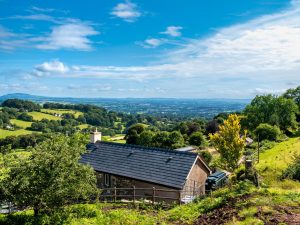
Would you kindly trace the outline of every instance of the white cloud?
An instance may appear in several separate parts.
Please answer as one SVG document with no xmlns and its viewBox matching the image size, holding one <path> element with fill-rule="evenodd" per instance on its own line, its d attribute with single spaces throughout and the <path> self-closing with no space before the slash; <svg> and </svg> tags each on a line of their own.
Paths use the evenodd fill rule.
<svg viewBox="0 0 300 225">
<path fill-rule="evenodd" d="M 68 66 L 66 66 L 61 62 L 58 60 L 52 60 L 54 61 L 46 62 L 45 62 L 39 65 L 35 66 L 35 70 L 30 74 L 32 75 L 42 77 L 42 76 L 54 74 L 63 74 L 69 71 L 69 70 Z"/>
<path fill-rule="evenodd" d="M 112 11 L 111 14 L 112 15 L 120 18 L 127 22 L 134 22 L 137 18 L 141 16 L 141 12 L 138 11 L 137 6 L 137 5 L 129 1 L 124 2 L 126 3 L 120 3 L 115 6 Z"/>
<path fill-rule="evenodd" d="M 141 45 L 146 48 L 155 48 L 163 44 L 164 42 L 164 40 L 162 39 L 152 38 L 148 38 L 150 39 L 146 39 L 143 43 L 138 43 Z"/>
<path fill-rule="evenodd" d="M 92 45 L 91 47 L 92 41 L 87 37 L 99 34 L 99 32 L 97 31 L 91 26 L 87 24 L 77 24 L 69 23 L 71 24 L 66 24 L 54 27 L 48 37 L 44 38 L 44 42 L 40 44 L 39 43 L 36 47 L 40 49 L 47 49 L 51 50 L 64 49 L 82 50 L 87 51 L 92 50 Z"/>
<path fill-rule="evenodd" d="M 162 32 L 159 33 L 164 34 L 174 37 L 178 37 L 182 35 L 180 31 L 182 28 L 181 26 L 170 26 L 166 28 L 166 31 Z"/>
<path fill-rule="evenodd" d="M 167 55 L 162 55 L 161 60 L 154 64 L 142 66 L 121 67 L 115 66 L 97 66 L 77 65 L 69 66 L 69 71 L 62 74 L 63 76 L 74 77 L 83 77 L 117 79 L 131 79 L 142 81 L 162 78 L 172 80 L 178 80 L 179 84 L 188 80 L 194 80 L 188 86 L 203 82 L 203 93 L 213 89 L 215 94 L 219 90 L 226 90 L 233 98 L 237 92 L 240 95 L 249 96 L 255 93 L 276 93 L 286 89 L 289 81 L 300 84 L 300 28 L 299 24 L 300 18 L 300 1 L 295 1 L 290 7 L 280 12 L 271 15 L 263 16 L 251 21 L 221 29 L 211 36 L 207 38 L 189 40 L 186 45 L 175 50 L 169 51 Z M 144 44 L 150 46 L 159 46 L 162 40 L 153 38 L 153 40 L 149 39 Z M 54 72 L 51 76 L 55 76 Z M 230 78 L 225 82 L 226 78 Z M 192 91 L 196 90 L 188 89 Z"/>
</svg>

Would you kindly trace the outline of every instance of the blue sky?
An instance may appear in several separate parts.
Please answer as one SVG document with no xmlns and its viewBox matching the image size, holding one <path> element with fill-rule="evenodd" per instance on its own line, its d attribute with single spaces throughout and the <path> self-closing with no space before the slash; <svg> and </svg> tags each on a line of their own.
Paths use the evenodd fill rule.
<svg viewBox="0 0 300 225">
<path fill-rule="evenodd" d="M 274 0 L 211 0 L 207 1 L 191 0 L 147 0 L 111 0 L 67 1 L 33 0 L 29 1 L 15 0 L 0 0 L 0 94 L 20 92 L 39 95 L 83 97 L 138 97 L 213 98 L 251 98 L 258 94 L 279 94 L 300 84 L 300 1 Z"/>
</svg>

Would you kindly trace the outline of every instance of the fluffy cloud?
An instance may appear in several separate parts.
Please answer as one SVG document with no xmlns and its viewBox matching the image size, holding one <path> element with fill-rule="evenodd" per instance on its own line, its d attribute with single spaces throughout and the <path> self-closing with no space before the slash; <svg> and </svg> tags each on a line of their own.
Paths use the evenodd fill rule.
<svg viewBox="0 0 300 225">
<path fill-rule="evenodd" d="M 41 64 L 36 66 L 34 71 L 32 71 L 32 75 L 41 77 L 46 75 L 53 74 L 63 74 L 69 71 L 69 68 L 63 64 L 63 63 L 58 60 L 53 60 L 55 61 L 45 62 Z"/>
<path fill-rule="evenodd" d="M 138 11 L 137 6 L 137 5 L 129 1 L 124 2 L 126 3 L 120 3 L 115 6 L 110 14 L 116 17 L 118 17 L 124 20 L 125 21 L 130 22 L 134 22 L 137 18 L 141 16 L 141 13 Z"/>
<path fill-rule="evenodd" d="M 76 24 L 70 23 L 72 24 L 66 24 L 59 26 L 54 27 L 48 37 L 46 37 L 44 43 L 37 45 L 37 48 L 42 49 L 48 49 L 52 50 L 63 49 L 68 49 L 81 50 L 88 51 L 92 49 L 91 42 L 89 38 L 88 37 L 90 36 L 100 34 L 93 27 L 87 24 Z"/>
<path fill-rule="evenodd" d="M 181 32 L 179 31 L 183 28 L 180 26 L 170 26 L 166 28 L 166 31 L 162 32 L 159 33 L 164 34 L 174 37 L 178 37 L 181 36 Z"/>
</svg>

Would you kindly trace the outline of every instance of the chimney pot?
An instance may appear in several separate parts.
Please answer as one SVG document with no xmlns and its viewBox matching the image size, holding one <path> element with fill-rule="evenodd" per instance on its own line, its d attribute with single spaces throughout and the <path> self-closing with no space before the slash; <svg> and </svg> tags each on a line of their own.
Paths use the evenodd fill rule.
<svg viewBox="0 0 300 225">
<path fill-rule="evenodd" d="M 101 136 L 102 136 L 101 132 L 98 132 L 96 127 L 96 130 L 93 132 L 91 132 L 90 137 L 90 142 L 92 143 L 96 143 L 97 141 L 101 141 Z"/>
</svg>

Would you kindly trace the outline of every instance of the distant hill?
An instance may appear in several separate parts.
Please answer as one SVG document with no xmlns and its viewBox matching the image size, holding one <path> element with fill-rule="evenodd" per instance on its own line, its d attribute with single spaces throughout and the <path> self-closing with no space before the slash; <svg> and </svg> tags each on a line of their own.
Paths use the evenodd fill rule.
<svg viewBox="0 0 300 225">
<path fill-rule="evenodd" d="M 83 98 L 39 96 L 20 93 L 14 93 L 0 96 L 0 102 L 10 99 L 16 98 L 19 99 L 28 100 L 40 103 L 49 102 L 54 102 L 74 104 L 91 104 L 104 107 L 106 109 L 120 112 L 133 113 L 144 113 L 152 115 L 156 115 L 167 114 L 177 116 L 199 117 L 210 118 L 222 112 L 234 112 L 243 110 L 247 104 L 252 100 L 248 99 L 183 99 L 161 98 Z"/>
</svg>

